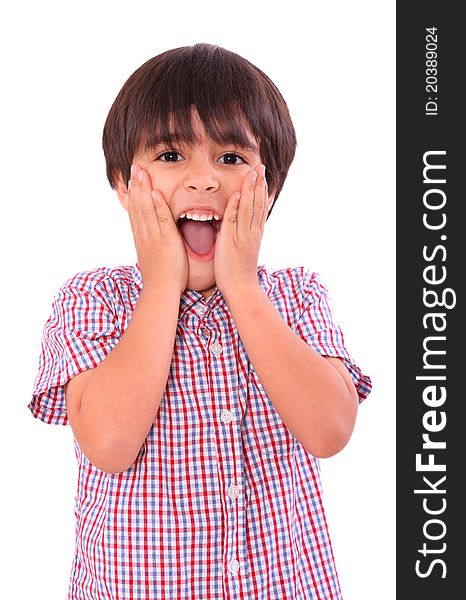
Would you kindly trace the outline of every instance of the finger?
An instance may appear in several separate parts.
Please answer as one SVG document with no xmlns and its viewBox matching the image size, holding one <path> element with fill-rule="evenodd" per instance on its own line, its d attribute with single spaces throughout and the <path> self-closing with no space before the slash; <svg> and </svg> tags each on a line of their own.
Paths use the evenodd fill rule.
<svg viewBox="0 0 466 600">
<path fill-rule="evenodd" d="M 263 164 L 263 172 L 260 184 L 263 186 L 263 201 L 264 199 L 263 205 L 262 214 L 260 222 L 260 227 L 263 231 L 267 218 L 269 209 L 269 203 L 268 186 L 266 176 L 266 168 Z"/>
<path fill-rule="evenodd" d="M 148 174 L 136 164 L 131 166 L 131 177 L 129 187 L 129 192 L 128 211 L 134 234 L 143 235 L 160 235 L 160 227 L 158 222 L 156 210 L 153 203 L 151 195 L 151 186 Z"/>
<path fill-rule="evenodd" d="M 246 175 L 243 181 L 241 192 L 238 214 L 238 228 L 241 229 L 245 228 L 246 232 L 252 228 L 254 213 L 254 191 L 258 175 L 255 170 L 251 170 Z"/>
<path fill-rule="evenodd" d="M 266 213 L 267 207 L 267 187 L 265 175 L 265 165 L 261 164 L 254 169 L 258 175 L 256 181 L 254 191 L 254 211 L 252 221 L 252 226 L 262 230 L 265 222 L 265 218 L 264 213 Z"/>
<path fill-rule="evenodd" d="M 237 236 L 238 216 L 238 212 L 240 204 L 241 192 L 234 192 L 230 197 L 227 202 L 223 217 L 221 228 L 221 232 L 234 237 L 236 240 Z"/>
<path fill-rule="evenodd" d="M 164 196 L 160 190 L 153 189 L 151 192 L 151 197 L 156 213 L 162 237 L 173 234 L 173 232 L 178 232 L 178 229 L 173 217 L 172 213 Z"/>
</svg>

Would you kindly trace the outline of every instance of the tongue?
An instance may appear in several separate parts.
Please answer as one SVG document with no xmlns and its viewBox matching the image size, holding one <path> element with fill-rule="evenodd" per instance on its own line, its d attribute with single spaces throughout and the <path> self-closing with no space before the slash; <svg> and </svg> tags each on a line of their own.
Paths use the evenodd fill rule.
<svg viewBox="0 0 466 600">
<path fill-rule="evenodd" d="M 215 242 L 215 231 L 212 225 L 205 221 L 199 221 L 187 220 L 180 225 L 180 230 L 188 246 L 196 253 L 202 255 L 207 254 L 212 248 Z"/>
</svg>

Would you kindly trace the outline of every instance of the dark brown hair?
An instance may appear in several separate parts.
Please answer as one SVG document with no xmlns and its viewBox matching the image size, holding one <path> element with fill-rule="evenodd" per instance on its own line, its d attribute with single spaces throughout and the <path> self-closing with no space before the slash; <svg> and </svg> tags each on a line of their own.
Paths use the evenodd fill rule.
<svg viewBox="0 0 466 600">
<path fill-rule="evenodd" d="M 266 175 L 270 192 L 275 191 L 275 201 L 283 186 L 296 149 L 296 136 L 286 103 L 278 89 L 266 74 L 241 56 L 218 46 L 201 43 L 169 50 L 150 59 L 134 72 L 124 84 L 109 112 L 103 131 L 103 148 L 106 161 L 107 176 L 113 189 L 120 174 L 125 182 L 130 179 L 130 167 L 136 153 L 149 149 L 158 142 L 167 143 L 171 141 L 169 126 L 172 118 L 175 128 L 176 141 L 191 144 L 196 142 L 191 123 L 192 107 L 196 108 L 208 136 L 218 144 L 230 143 L 241 146 L 249 146 L 244 127 L 249 128 L 259 146 L 261 160 L 266 166 Z"/>
</svg>

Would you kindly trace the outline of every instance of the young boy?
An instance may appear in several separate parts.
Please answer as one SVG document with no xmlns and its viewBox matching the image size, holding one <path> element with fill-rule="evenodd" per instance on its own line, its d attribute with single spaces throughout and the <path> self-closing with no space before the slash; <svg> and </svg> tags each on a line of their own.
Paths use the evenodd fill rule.
<svg viewBox="0 0 466 600">
<path fill-rule="evenodd" d="M 265 222 L 280 193 L 295 152 L 295 134 L 285 101 L 267 76 L 243 57 L 216 46 L 198 44 L 168 51 L 146 62 L 125 82 L 108 115 L 103 136 L 108 178 L 130 218 L 138 259 L 135 266 L 96 269 L 76 274 L 61 286 L 44 329 L 40 365 L 29 409 L 46 423 L 71 424 L 80 471 L 76 501 L 76 544 L 69 595 L 72 600 L 207 599 L 301 600 L 341 598 L 321 498 L 318 457 L 330 457 L 344 448 L 352 433 L 358 406 L 372 386 L 347 353 L 340 328 L 332 321 L 326 292 L 317 275 L 301 267 L 272 271 L 256 264 Z"/>
</svg>

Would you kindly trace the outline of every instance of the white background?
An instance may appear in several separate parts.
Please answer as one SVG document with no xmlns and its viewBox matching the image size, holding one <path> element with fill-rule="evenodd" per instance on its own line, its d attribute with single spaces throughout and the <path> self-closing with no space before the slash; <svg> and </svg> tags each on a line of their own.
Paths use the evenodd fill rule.
<svg viewBox="0 0 466 600">
<path fill-rule="evenodd" d="M 136 257 L 129 220 L 107 182 L 100 135 L 108 110 L 127 77 L 146 60 L 167 49 L 202 42 L 214 43 L 245 56 L 270 76 L 287 100 L 298 136 L 297 155 L 265 231 L 259 262 L 275 268 L 304 265 L 319 272 L 330 293 L 334 312 L 343 329 L 349 351 L 373 381 L 373 392 L 361 406 L 353 437 L 342 453 L 321 462 L 327 518 L 344 600 L 392 600 L 395 596 L 395 429 L 394 425 L 395 257 L 395 3 L 387 1 L 280 2 L 138 1 L 18 2 L 2 9 L 1 55 L 2 283 L 2 417 L 0 424 L 2 471 L 0 519 L 2 572 L 0 594 L 3 598 L 57 600 L 66 598 L 73 550 L 76 468 L 70 428 L 45 425 L 33 419 L 27 408 L 37 370 L 42 330 L 60 285 L 79 270 L 135 263 Z"/>
</svg>

